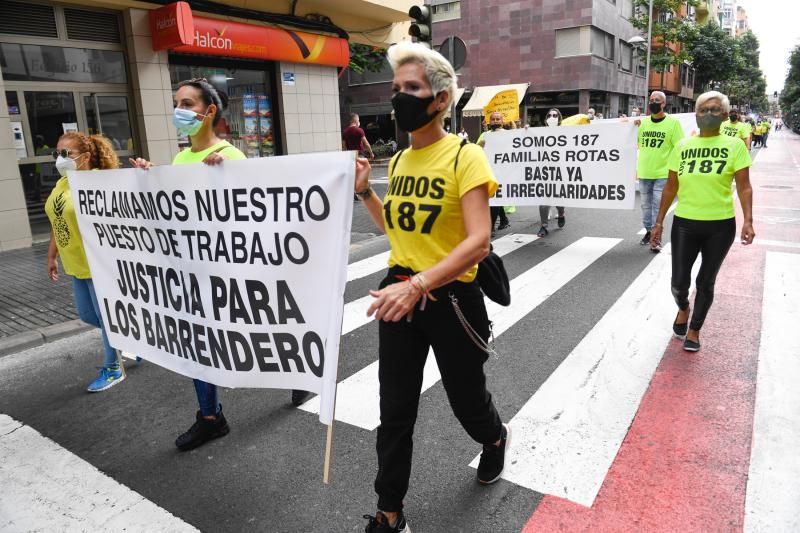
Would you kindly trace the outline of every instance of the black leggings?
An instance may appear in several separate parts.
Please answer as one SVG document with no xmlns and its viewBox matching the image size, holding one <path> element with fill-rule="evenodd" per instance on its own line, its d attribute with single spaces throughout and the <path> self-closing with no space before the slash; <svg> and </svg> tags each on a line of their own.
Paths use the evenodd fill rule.
<svg viewBox="0 0 800 533">
<path fill-rule="evenodd" d="M 699 252 L 701 256 L 701 265 L 696 281 L 696 292 L 695 303 L 689 327 L 694 330 L 700 330 L 713 301 L 715 281 L 723 261 L 735 238 L 736 226 L 735 218 L 722 220 L 706 221 L 693 220 L 674 216 L 671 231 L 672 261 L 672 274 L 671 285 L 672 293 L 679 308 L 685 311 L 689 306 L 688 296 L 690 287 L 692 267 Z"/>
<path fill-rule="evenodd" d="M 501 225 L 508 224 L 508 219 L 503 206 L 490 206 L 491 222 L 491 227 L 493 232 L 496 225 L 497 219 L 499 216 Z"/>
</svg>

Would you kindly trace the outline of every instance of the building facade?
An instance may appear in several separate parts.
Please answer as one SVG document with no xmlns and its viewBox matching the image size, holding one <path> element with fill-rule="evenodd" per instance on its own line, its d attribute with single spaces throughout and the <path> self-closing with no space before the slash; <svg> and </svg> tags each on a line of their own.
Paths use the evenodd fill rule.
<svg viewBox="0 0 800 533">
<path fill-rule="evenodd" d="M 182 79 L 205 77 L 228 95 L 229 105 L 216 132 L 252 157 L 341 149 L 338 78 L 349 62 L 349 40 L 388 44 L 407 35 L 407 11 L 412 1 L 350 0 L 301 2 L 297 12 L 286 14 L 287 2 L 259 2 L 264 11 L 242 10 L 240 0 L 221 0 L 218 12 L 193 12 L 188 4 L 131 0 L 76 0 L 61 2 L 42 0 L 3 0 L 0 4 L 0 250 L 29 246 L 33 240 L 46 239 L 50 228 L 42 207 L 59 176 L 52 155 L 60 135 L 70 130 L 104 134 L 111 140 L 123 164 L 131 157 L 144 157 L 157 164 L 169 164 L 187 139 L 179 139 L 171 122 L 174 90 Z M 178 35 L 190 22 L 194 29 L 190 35 Z"/>
</svg>

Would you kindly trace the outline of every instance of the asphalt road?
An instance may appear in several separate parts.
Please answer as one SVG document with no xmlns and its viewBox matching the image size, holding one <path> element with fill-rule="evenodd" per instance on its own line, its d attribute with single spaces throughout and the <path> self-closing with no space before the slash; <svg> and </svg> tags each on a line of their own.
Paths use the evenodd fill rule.
<svg viewBox="0 0 800 533">
<path fill-rule="evenodd" d="M 314 415 L 291 407 L 287 390 L 222 390 L 221 401 L 232 430 L 229 435 L 188 453 L 178 453 L 172 442 L 193 423 L 196 404 L 192 381 L 147 363 L 128 365 L 128 380 L 109 391 L 93 395 L 85 392 L 102 350 L 98 333 L 90 332 L 0 359 L 0 412 L 30 426 L 107 475 L 202 531 L 267 531 L 272 532 L 363 531 L 362 513 L 374 513 L 376 500 L 372 486 L 376 469 L 375 432 L 336 422 L 331 485 L 321 483 L 326 429 Z M 486 362 L 489 387 L 501 416 L 507 421 L 518 412 L 656 256 L 638 244 L 641 218 L 638 208 L 633 211 L 567 209 L 567 226 L 510 253 L 503 260 L 512 279 L 585 237 L 622 239 L 496 339 L 499 356 Z M 450 409 L 440 382 L 422 394 L 415 434 L 414 462 L 410 489 L 405 502 L 408 520 L 415 532 L 508 532 L 521 530 L 541 500 L 542 494 L 503 479 L 488 488 L 475 483 L 475 470 L 467 466 L 481 450 L 460 427 Z M 339 380 L 350 376 L 377 359 L 377 326 L 373 322 L 342 337 Z M 362 206 L 354 206 L 352 262 L 386 250 L 386 239 L 377 235 Z M 498 234 L 535 234 L 538 228 L 538 208 L 520 208 L 511 218 L 512 227 Z M 382 277 L 380 272 L 347 284 L 345 302 L 364 296 Z M 374 184 L 382 195 L 386 184 Z"/>
</svg>

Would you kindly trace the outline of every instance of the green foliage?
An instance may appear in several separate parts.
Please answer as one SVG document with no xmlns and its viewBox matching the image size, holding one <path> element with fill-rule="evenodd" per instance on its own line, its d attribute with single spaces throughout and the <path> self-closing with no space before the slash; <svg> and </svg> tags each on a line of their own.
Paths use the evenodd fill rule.
<svg viewBox="0 0 800 533">
<path fill-rule="evenodd" d="M 784 123 L 791 128 L 800 128 L 800 44 L 792 52 L 789 59 L 789 69 L 780 98 L 780 104 Z"/>
<path fill-rule="evenodd" d="M 686 46 L 679 46 L 677 51 L 672 50 L 662 43 L 683 43 L 693 40 L 697 30 L 695 23 L 690 17 L 682 17 L 675 15 L 685 3 L 694 8 L 699 4 L 699 0 L 653 0 L 653 13 L 652 36 L 654 45 L 651 51 L 650 65 L 653 70 L 660 73 L 667 71 L 671 65 L 679 65 L 686 61 L 691 59 Z M 633 26 L 641 31 L 643 35 L 647 35 L 649 23 L 648 13 L 650 0 L 634 0 L 634 15 L 630 20 Z M 661 17 L 658 13 L 669 13 L 672 15 Z"/>
<path fill-rule="evenodd" d="M 687 52 L 691 58 L 696 73 L 694 90 L 699 93 L 704 91 L 706 87 L 713 83 L 727 80 L 736 69 L 738 65 L 736 55 L 737 47 L 736 40 L 712 21 L 699 27 L 692 39 L 686 42 Z"/>
<path fill-rule="evenodd" d="M 350 61 L 349 68 L 355 72 L 360 74 L 366 71 L 375 72 L 379 72 L 382 68 L 384 64 L 386 53 L 386 49 L 382 48 L 376 48 L 361 44 L 350 42 Z"/>
</svg>

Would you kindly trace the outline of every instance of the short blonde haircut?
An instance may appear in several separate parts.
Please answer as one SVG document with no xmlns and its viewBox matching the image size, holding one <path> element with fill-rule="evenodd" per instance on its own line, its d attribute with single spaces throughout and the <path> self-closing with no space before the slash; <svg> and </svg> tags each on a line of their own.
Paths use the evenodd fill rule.
<svg viewBox="0 0 800 533">
<path fill-rule="evenodd" d="M 695 113 L 703 105 L 707 102 L 712 99 L 719 99 L 721 107 L 723 112 L 728 113 L 730 112 L 730 102 L 728 96 L 720 92 L 716 91 L 709 91 L 700 95 L 697 99 L 695 107 Z"/>
<path fill-rule="evenodd" d="M 438 52 L 418 43 L 404 41 L 391 46 L 387 52 L 387 57 L 393 71 L 408 63 L 418 63 L 423 66 L 426 77 L 432 88 L 434 96 L 444 91 L 448 93 L 450 106 L 452 105 L 457 89 L 457 80 L 455 72 L 448 60 Z M 445 108 L 441 114 L 447 113 Z"/>
</svg>

